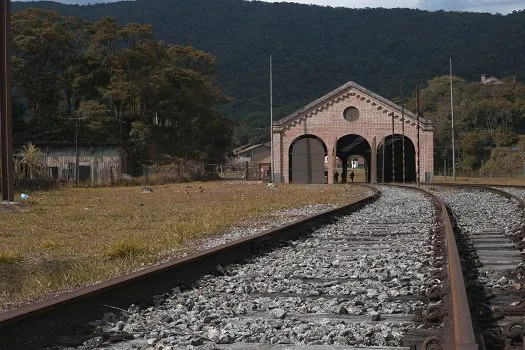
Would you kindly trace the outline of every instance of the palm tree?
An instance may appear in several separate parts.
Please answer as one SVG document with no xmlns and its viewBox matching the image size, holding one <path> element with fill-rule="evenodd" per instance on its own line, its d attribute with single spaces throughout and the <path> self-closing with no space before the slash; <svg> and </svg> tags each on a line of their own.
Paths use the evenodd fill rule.
<svg viewBox="0 0 525 350">
<path fill-rule="evenodd" d="M 34 145 L 31 142 L 21 147 L 20 152 L 22 156 L 21 161 L 22 164 L 25 164 L 29 172 L 30 179 L 32 179 L 39 174 L 41 170 L 44 165 L 43 159 L 44 155 L 39 148 Z"/>
</svg>

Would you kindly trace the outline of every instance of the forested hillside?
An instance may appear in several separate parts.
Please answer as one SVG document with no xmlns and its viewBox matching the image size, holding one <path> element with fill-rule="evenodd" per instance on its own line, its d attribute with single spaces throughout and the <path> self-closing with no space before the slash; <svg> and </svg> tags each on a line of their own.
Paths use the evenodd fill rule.
<svg viewBox="0 0 525 350">
<path fill-rule="evenodd" d="M 122 144 L 127 150 L 135 168 L 154 163 L 159 164 L 171 163 L 182 159 L 201 162 L 221 162 L 232 145 L 232 122 L 217 111 L 217 107 L 229 100 L 216 84 L 214 74 L 215 66 L 214 57 L 208 53 L 188 46 L 170 45 L 153 38 L 153 26 L 146 24 L 128 23 L 120 26 L 114 18 L 106 17 L 93 23 L 76 17 L 59 16 L 56 12 L 33 8 L 15 13 L 12 17 L 13 128 L 15 142 L 72 142 L 78 133 L 79 142 L 108 142 Z"/>
<path fill-rule="evenodd" d="M 171 43 L 189 45 L 216 55 L 218 83 L 226 94 L 234 99 L 224 110 L 229 117 L 241 122 L 237 134 L 241 143 L 267 136 L 269 83 L 268 72 L 268 54 L 272 52 L 273 60 L 275 118 L 278 118 L 350 80 L 354 81 L 388 98 L 398 97 L 401 79 L 409 95 L 416 84 L 423 84 L 434 77 L 448 73 L 448 58 L 453 57 L 454 74 L 468 81 L 478 81 L 482 73 L 500 77 L 515 76 L 519 79 L 525 77 L 525 66 L 522 60 L 525 54 L 525 11 L 504 16 L 478 13 L 434 12 L 404 9 L 357 9 L 335 8 L 284 3 L 251 2 L 238 0 L 137 0 L 137 1 L 87 6 L 70 6 L 49 2 L 27 3 L 12 3 L 15 11 L 32 6 L 51 8 L 63 15 L 78 16 L 95 21 L 104 16 L 115 16 L 120 23 L 135 22 L 153 24 L 155 38 Z"/>
</svg>

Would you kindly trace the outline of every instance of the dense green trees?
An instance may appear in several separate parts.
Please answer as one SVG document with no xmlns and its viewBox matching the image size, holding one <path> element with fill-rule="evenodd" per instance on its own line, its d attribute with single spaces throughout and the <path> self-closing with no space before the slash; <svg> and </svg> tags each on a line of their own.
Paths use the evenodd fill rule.
<svg viewBox="0 0 525 350">
<path fill-rule="evenodd" d="M 188 46 L 170 45 L 154 40 L 152 25 L 132 23 L 120 26 L 113 17 L 105 17 L 94 23 L 77 18 L 61 16 L 52 11 L 31 8 L 14 14 L 12 19 L 13 35 L 13 74 L 15 139 L 19 141 L 73 141 L 73 118 L 82 118 L 81 141 L 100 142 L 119 142 L 133 152 L 133 159 L 139 163 L 164 161 L 173 157 L 189 158 L 200 161 L 219 161 L 231 146 L 232 124 L 216 111 L 216 106 L 228 101 L 215 82 L 213 74 L 215 62 L 213 55 Z"/>
<path fill-rule="evenodd" d="M 454 102 L 454 122 L 456 134 L 456 142 L 458 150 L 458 169 L 467 174 L 497 175 L 506 176 L 514 174 L 521 170 L 525 156 L 525 152 L 520 135 L 525 134 L 525 85 L 518 83 L 512 78 L 505 79 L 501 85 L 482 84 L 481 82 L 468 83 L 461 79 L 454 76 L 453 80 Z M 421 110 L 424 116 L 435 123 L 435 147 L 437 160 L 451 158 L 451 123 L 450 84 L 448 76 L 441 76 L 428 81 L 426 87 L 421 90 L 420 99 Z M 409 108 L 415 111 L 415 97 L 409 101 Z M 436 167 L 442 166 L 438 160 Z"/>
<path fill-rule="evenodd" d="M 404 82 L 406 96 L 417 84 L 430 83 L 422 92 L 421 103 L 425 116 L 436 122 L 436 160 L 450 158 L 450 114 L 448 76 L 448 60 L 452 56 L 455 74 L 454 83 L 459 157 L 463 169 L 476 172 L 491 164 L 491 148 L 510 151 L 520 147 L 519 133 L 525 133 L 525 119 L 523 115 L 523 87 L 511 78 L 502 86 L 479 85 L 481 73 L 524 80 L 525 68 L 521 59 L 525 53 L 525 10 L 504 16 L 484 13 L 437 12 L 403 9 L 354 9 L 236 0 L 147 0 L 85 6 L 72 6 L 49 2 L 37 2 L 39 7 L 55 10 L 63 16 L 76 16 L 85 20 L 58 16 L 60 25 L 47 25 L 46 36 L 55 31 L 52 37 L 54 48 L 49 60 L 34 63 L 53 68 L 47 75 L 39 76 L 29 70 L 21 71 L 20 81 L 36 81 L 53 86 L 58 84 L 63 91 L 58 96 L 50 92 L 43 101 L 35 100 L 32 90 L 29 97 L 15 102 L 15 118 L 19 121 L 23 109 L 44 111 L 56 109 L 68 111 L 68 103 L 77 115 L 88 118 L 92 137 L 105 133 L 105 137 L 132 133 L 137 141 L 147 136 L 156 142 L 144 142 L 143 154 L 158 154 L 174 148 L 181 154 L 190 154 L 192 146 L 206 140 L 195 156 L 218 154 L 228 142 L 228 133 L 215 133 L 207 129 L 196 137 L 191 133 L 205 125 L 217 125 L 231 131 L 232 126 L 216 112 L 220 111 L 236 122 L 235 143 L 240 144 L 261 142 L 269 139 L 269 97 L 268 54 L 273 56 L 274 119 L 280 118 L 350 80 L 392 100 L 399 99 L 400 81 Z M 195 99 L 185 86 L 191 86 L 193 92 L 205 86 L 211 102 L 208 107 L 188 104 Z M 225 99 L 220 92 L 214 92 L 213 74 L 216 70 L 218 84 L 231 99 L 217 108 Z M 55 131 L 53 138 L 71 139 L 71 126 L 61 131 Z M 35 6 L 35 3 L 15 2 L 12 7 L 15 12 Z M 171 130 L 175 138 L 151 123 L 156 114 L 159 123 Z M 65 68 L 58 63 L 69 61 L 67 73 L 58 81 L 54 77 Z M 47 135 L 45 126 L 37 130 L 36 118 L 33 133 Z M 33 50 L 37 58 L 46 56 L 38 45 Z M 155 67 L 147 63 L 150 56 L 155 56 Z M 43 22 L 26 29 L 37 31 Z M 24 91 L 19 85 L 15 91 L 20 94 Z M 169 93 L 176 84 L 177 93 Z M 152 37 L 174 46 L 155 41 Z M 195 117 L 205 112 L 206 117 Z"/>
<path fill-rule="evenodd" d="M 71 6 L 50 2 L 39 2 L 38 6 L 55 9 L 60 13 L 97 21 L 104 16 L 115 16 L 119 23 L 153 23 L 155 37 L 168 43 L 192 46 L 211 53 L 217 57 L 217 78 L 226 95 L 233 97 L 232 102 L 220 108 L 231 118 L 239 122 L 237 142 L 242 143 L 268 138 L 268 131 L 259 127 L 269 123 L 269 101 L 268 54 L 273 54 L 275 120 L 351 80 L 387 98 L 399 96 L 399 86 L 402 79 L 406 87 L 413 87 L 437 76 L 448 73 L 448 61 L 451 56 L 454 61 L 454 72 L 467 82 L 478 81 L 481 74 L 525 77 L 525 67 L 520 58 L 525 55 L 525 11 L 502 16 L 485 13 L 435 12 L 405 9 L 356 9 L 313 6 L 290 3 L 271 3 L 260 1 L 227 0 L 149 0 L 145 1 L 127 1 L 89 6 Z M 36 5 L 32 3 L 13 3 L 14 10 Z"/>
</svg>

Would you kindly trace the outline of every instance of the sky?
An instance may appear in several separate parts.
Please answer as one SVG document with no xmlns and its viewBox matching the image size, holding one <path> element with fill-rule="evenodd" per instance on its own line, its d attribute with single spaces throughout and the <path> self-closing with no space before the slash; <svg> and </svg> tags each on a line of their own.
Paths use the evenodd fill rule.
<svg viewBox="0 0 525 350">
<path fill-rule="evenodd" d="M 448 11 L 458 11 L 481 12 L 499 13 L 504 14 L 525 9 L 525 0 L 262 0 L 269 2 L 283 2 L 281 1 L 337 7 L 360 8 L 370 7 L 397 8 L 395 7 L 418 9 L 433 11 L 443 10 Z M 54 1 L 71 4 L 83 4 L 105 2 L 114 2 L 118 0 L 54 0 Z"/>
<path fill-rule="evenodd" d="M 368 7 L 373 8 L 377 7 L 390 8 L 397 8 L 395 7 L 420 9 L 434 11 L 440 10 L 453 11 L 485 12 L 506 14 L 511 12 L 525 9 L 525 0 L 293 0 L 292 2 L 336 7 L 361 8 Z M 263 1 L 275 2 L 284 1 L 282 0 L 265 0 Z"/>
</svg>

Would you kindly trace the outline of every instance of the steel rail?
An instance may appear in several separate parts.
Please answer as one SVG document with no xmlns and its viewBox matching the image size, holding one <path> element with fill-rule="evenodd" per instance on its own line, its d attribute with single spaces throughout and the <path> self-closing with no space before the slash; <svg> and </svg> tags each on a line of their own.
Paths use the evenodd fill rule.
<svg viewBox="0 0 525 350">
<path fill-rule="evenodd" d="M 171 291 L 173 287 L 180 283 L 190 284 L 205 274 L 217 269 L 217 267 L 241 261 L 264 249 L 278 246 L 279 242 L 298 238 L 307 234 L 315 228 L 333 220 L 337 217 L 355 211 L 379 198 L 380 193 L 376 188 L 366 185 L 373 191 L 370 195 L 354 203 L 323 212 L 301 220 L 217 247 L 202 251 L 187 257 L 159 264 L 131 274 L 60 295 L 56 297 L 0 314 L 0 349 L 23 350 L 39 349 L 56 342 L 57 336 L 66 336 L 72 334 L 72 327 L 76 325 L 84 325 L 93 320 L 101 319 L 105 312 L 111 311 L 106 306 L 125 308 L 141 300 L 148 300 L 155 296 Z"/>
<path fill-rule="evenodd" d="M 524 186 L 509 185 L 471 184 L 445 183 L 447 184 L 435 184 L 436 186 L 451 187 L 460 187 L 468 189 L 474 189 L 486 191 L 494 193 L 517 203 L 518 207 L 523 210 L 525 210 L 525 199 L 513 193 L 505 191 L 505 188 L 524 188 Z M 480 335 L 478 340 L 480 349 L 485 349 L 484 340 L 482 335 Z M 522 215 L 525 219 L 525 212 L 522 212 Z M 525 227 L 522 227 L 522 235 L 525 228 Z"/>
<path fill-rule="evenodd" d="M 442 222 L 444 226 L 448 258 L 448 262 L 450 289 L 450 293 L 452 308 L 453 338 L 448 340 L 448 343 L 443 344 L 443 349 L 466 350 L 478 350 L 478 346 L 473 329 L 472 321 L 463 274 L 452 223 L 446 206 L 443 200 L 431 192 L 423 188 L 412 185 L 404 185 L 396 184 L 396 186 L 412 188 L 420 191 L 431 197 L 439 207 Z"/>
</svg>

